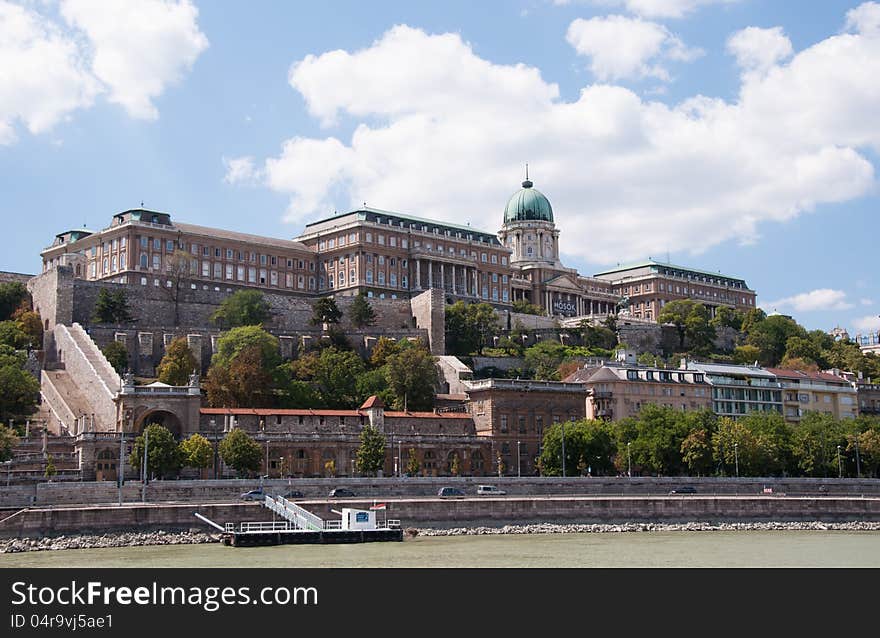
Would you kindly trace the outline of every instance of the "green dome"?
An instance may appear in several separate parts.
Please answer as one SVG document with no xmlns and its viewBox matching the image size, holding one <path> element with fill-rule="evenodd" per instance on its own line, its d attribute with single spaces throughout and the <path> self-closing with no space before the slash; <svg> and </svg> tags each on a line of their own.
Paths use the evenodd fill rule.
<svg viewBox="0 0 880 638">
<path fill-rule="evenodd" d="M 532 182 L 527 179 L 522 184 L 523 188 L 511 196 L 507 204 L 504 215 L 504 223 L 529 220 L 553 222 L 552 208 L 548 199 L 539 191 L 533 188 Z"/>
</svg>

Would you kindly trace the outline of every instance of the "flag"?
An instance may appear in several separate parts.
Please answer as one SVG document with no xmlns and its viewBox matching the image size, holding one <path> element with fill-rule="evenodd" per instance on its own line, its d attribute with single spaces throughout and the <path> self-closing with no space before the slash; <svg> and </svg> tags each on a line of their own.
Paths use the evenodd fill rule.
<svg viewBox="0 0 880 638">
<path fill-rule="evenodd" d="M 370 508 L 370 510 L 385 510 L 386 508 L 386 504 L 382 503 L 380 504 L 373 504 Z"/>
</svg>

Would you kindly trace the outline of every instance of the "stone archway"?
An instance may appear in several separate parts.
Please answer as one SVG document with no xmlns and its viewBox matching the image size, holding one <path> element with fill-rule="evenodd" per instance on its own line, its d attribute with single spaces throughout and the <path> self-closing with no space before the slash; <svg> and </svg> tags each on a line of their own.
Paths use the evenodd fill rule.
<svg viewBox="0 0 880 638">
<path fill-rule="evenodd" d="M 134 432 L 139 435 L 148 424 L 158 424 L 164 426 L 171 432 L 175 439 L 180 439 L 182 432 L 182 423 L 180 418 L 172 412 L 160 409 L 147 409 L 135 415 Z"/>
<path fill-rule="evenodd" d="M 116 481 L 118 476 L 117 471 L 119 450 L 103 449 L 96 455 L 95 466 L 95 471 L 96 481 Z"/>
</svg>

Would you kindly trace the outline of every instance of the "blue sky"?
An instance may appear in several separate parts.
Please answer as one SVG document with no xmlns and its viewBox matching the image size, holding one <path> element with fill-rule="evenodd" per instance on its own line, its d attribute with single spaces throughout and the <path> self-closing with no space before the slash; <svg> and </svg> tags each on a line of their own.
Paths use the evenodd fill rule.
<svg viewBox="0 0 880 638">
<path fill-rule="evenodd" d="M 8 238 L 1 269 L 37 273 L 40 251 L 57 233 L 72 227 L 104 228 L 116 212 L 141 205 L 170 213 L 181 221 L 274 236 L 295 237 L 307 221 L 361 204 L 497 230 L 506 199 L 518 188 L 526 161 L 535 185 L 553 202 L 565 262 L 586 274 L 649 257 L 744 277 L 765 309 L 791 314 L 810 329 L 843 326 L 853 332 L 880 327 L 880 293 L 867 259 L 876 243 L 871 218 L 876 209 L 880 98 L 880 3 L 830 0 L 799 3 L 763 0 L 602 0 L 411 3 L 198 2 L 146 0 L 109 5 L 96 0 L 0 1 L 0 210 Z"/>
</svg>

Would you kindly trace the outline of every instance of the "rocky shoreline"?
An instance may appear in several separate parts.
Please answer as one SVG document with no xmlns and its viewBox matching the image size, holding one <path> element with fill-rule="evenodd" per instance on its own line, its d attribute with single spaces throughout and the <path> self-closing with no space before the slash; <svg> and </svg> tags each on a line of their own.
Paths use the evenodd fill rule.
<svg viewBox="0 0 880 638">
<path fill-rule="evenodd" d="M 404 535 L 410 538 L 421 536 L 427 537 L 518 534 L 602 533 L 702 531 L 880 531 L 880 522 L 852 522 L 832 523 L 814 521 L 804 522 L 711 523 L 707 522 L 669 523 L 579 524 L 554 524 L 546 523 L 519 525 L 508 525 L 500 527 L 406 528 Z M 216 543 L 221 538 L 219 534 L 195 532 L 173 532 L 157 531 L 94 535 L 73 535 L 38 538 L 0 539 L 0 553 L 16 553 L 32 551 L 53 551 L 71 549 L 121 548 L 127 547 Z"/>
<path fill-rule="evenodd" d="M 598 533 L 653 532 L 738 531 L 880 531 L 880 522 L 867 522 L 863 521 L 834 523 L 812 521 L 808 522 L 771 522 L 725 523 L 694 522 L 680 523 L 635 523 L 613 524 L 546 524 L 508 525 L 501 527 L 414 528 L 407 528 L 404 534 L 408 536 L 454 536 L 477 535 L 520 534 Z"/>
</svg>

